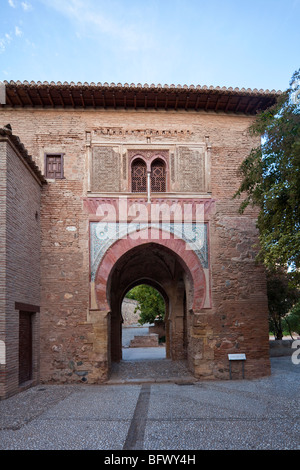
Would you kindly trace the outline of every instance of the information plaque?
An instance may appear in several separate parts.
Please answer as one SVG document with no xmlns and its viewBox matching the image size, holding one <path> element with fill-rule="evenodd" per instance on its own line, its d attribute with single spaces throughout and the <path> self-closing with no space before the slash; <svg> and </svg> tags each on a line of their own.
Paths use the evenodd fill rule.
<svg viewBox="0 0 300 470">
<path fill-rule="evenodd" d="M 244 362 L 246 359 L 246 355 L 243 353 L 240 353 L 236 354 L 228 354 L 229 364 L 229 369 L 230 379 L 232 378 L 231 367 L 231 361 L 242 361 L 242 368 L 243 380 L 244 378 Z"/>
<path fill-rule="evenodd" d="M 246 360 L 246 355 L 243 353 L 239 354 L 228 354 L 228 359 L 231 360 Z"/>
</svg>

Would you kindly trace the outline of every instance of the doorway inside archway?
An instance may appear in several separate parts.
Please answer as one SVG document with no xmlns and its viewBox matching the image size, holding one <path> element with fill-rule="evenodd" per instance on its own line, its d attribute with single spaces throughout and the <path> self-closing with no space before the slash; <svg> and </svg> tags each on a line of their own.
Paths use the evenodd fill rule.
<svg viewBox="0 0 300 470">
<path fill-rule="evenodd" d="M 152 360 L 166 358 L 166 332 L 165 321 L 167 320 L 166 303 L 164 298 L 157 289 L 150 285 L 141 283 L 128 291 L 123 299 L 121 312 L 122 314 L 122 360 L 127 361 Z"/>
<path fill-rule="evenodd" d="M 203 347 L 203 342 L 198 340 L 194 333 L 195 314 L 202 310 L 206 298 L 207 286 L 206 279 L 200 256 L 185 241 L 174 234 L 162 229 L 154 227 L 146 227 L 131 233 L 127 236 L 119 239 L 107 249 L 95 274 L 95 294 L 99 310 L 107 313 L 107 357 L 108 375 L 112 370 L 113 364 L 123 364 L 122 337 L 122 303 L 125 296 L 133 287 L 142 284 L 146 284 L 156 288 L 165 299 L 167 318 L 165 322 L 166 334 L 166 361 L 173 363 L 177 361 L 185 361 L 191 373 L 194 373 L 197 356 Z"/>
<path fill-rule="evenodd" d="M 193 292 L 194 284 L 190 271 L 182 258 L 173 250 L 161 243 L 150 242 L 138 245 L 126 251 L 117 260 L 111 269 L 107 284 L 107 298 L 109 302 L 111 311 L 110 318 L 110 346 L 112 370 L 122 371 L 127 370 L 131 378 L 136 378 L 136 374 L 142 374 L 144 378 L 154 378 L 160 374 L 164 379 L 171 376 L 179 376 L 192 375 L 188 371 L 189 341 L 188 333 L 193 314 L 191 306 L 194 298 Z M 124 332 L 122 326 L 122 307 L 124 296 L 134 288 L 143 285 L 152 286 L 163 298 L 165 306 L 164 320 L 165 324 L 165 346 L 164 364 L 153 363 L 154 359 L 149 359 L 141 365 L 138 361 L 143 362 L 141 357 L 136 361 L 130 361 L 138 365 L 130 368 L 126 362 L 126 354 L 122 345 Z M 189 259 L 195 259 L 190 255 Z"/>
</svg>

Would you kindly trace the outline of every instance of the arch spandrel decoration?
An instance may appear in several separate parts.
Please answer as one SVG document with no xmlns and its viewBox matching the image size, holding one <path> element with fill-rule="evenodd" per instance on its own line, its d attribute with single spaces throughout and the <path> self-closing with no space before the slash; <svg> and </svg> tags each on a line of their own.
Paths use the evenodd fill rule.
<svg viewBox="0 0 300 470">
<path fill-rule="evenodd" d="M 94 284 L 96 280 L 98 270 L 109 249 L 119 240 L 133 239 L 136 247 L 142 243 L 158 243 L 167 245 L 168 239 L 178 240 L 182 242 L 187 253 L 195 254 L 195 268 L 197 262 L 204 274 L 206 290 L 203 308 L 211 308 L 209 259 L 208 240 L 208 228 L 206 223 L 163 223 L 159 224 L 151 223 L 142 223 L 132 222 L 130 223 L 90 222 L 90 275 L 91 283 Z M 150 233 L 151 229 L 161 232 L 160 240 L 151 238 Z M 148 236 L 144 235 L 146 231 Z"/>
</svg>

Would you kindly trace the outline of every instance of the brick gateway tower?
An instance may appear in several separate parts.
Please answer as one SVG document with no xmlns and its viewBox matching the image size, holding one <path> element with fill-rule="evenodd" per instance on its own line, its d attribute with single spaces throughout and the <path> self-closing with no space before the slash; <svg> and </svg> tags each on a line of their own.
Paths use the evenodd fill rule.
<svg viewBox="0 0 300 470">
<path fill-rule="evenodd" d="M 269 374 L 268 320 L 265 275 L 263 268 L 255 263 L 257 235 L 255 210 L 249 210 L 242 216 L 238 214 L 239 201 L 231 199 L 239 185 L 238 166 L 257 143 L 250 138 L 247 130 L 257 112 L 273 104 L 279 92 L 271 91 L 198 87 L 98 84 L 5 82 L 6 100 L 1 106 L 1 126 L 9 123 L 40 169 L 41 204 L 37 213 L 40 229 L 39 294 L 35 300 L 35 325 L 32 341 L 35 369 L 26 382 L 26 387 L 39 382 L 71 383 L 75 382 L 100 383 L 108 379 L 112 361 L 121 360 L 121 305 L 126 292 L 138 283 L 149 283 L 164 296 L 167 312 L 167 356 L 172 359 L 186 359 L 190 370 L 196 377 L 206 379 L 229 379 L 228 353 L 246 354 L 245 373 L 248 379 Z M 11 360 L 18 364 L 18 343 L 22 333 L 19 305 L 27 305 L 26 292 L 10 291 L 13 308 L 10 319 L 15 318 L 16 335 L 9 340 L 7 313 L 2 303 L 0 313 L 4 324 L 0 338 L 5 351 L 1 365 L 2 397 L 17 392 L 24 384 L 17 381 L 18 367 L 10 367 Z M 0 208 L 6 204 L 1 192 Z"/>
</svg>

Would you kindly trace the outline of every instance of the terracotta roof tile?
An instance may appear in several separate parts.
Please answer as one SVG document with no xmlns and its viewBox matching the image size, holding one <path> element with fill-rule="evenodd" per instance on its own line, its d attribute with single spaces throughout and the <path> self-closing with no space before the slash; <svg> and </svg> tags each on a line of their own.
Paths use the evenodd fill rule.
<svg viewBox="0 0 300 470">
<path fill-rule="evenodd" d="M 267 108 L 275 103 L 282 91 L 256 89 L 234 88 L 193 85 L 144 84 L 112 83 L 63 82 L 3 81 L 6 88 L 6 105 L 1 106 L 26 107 L 46 107 L 112 109 L 155 109 L 197 111 L 218 111 L 251 114 L 255 114 L 259 111 Z"/>
<path fill-rule="evenodd" d="M 18 136 L 14 135 L 12 132 L 11 126 L 8 124 L 2 128 L 0 128 L 0 138 L 5 137 L 12 142 L 12 143 L 18 151 L 22 157 L 34 173 L 37 176 L 41 183 L 46 184 L 46 180 L 42 174 L 40 170 L 34 161 L 31 155 L 29 155 L 24 145 L 20 140 Z"/>
</svg>

